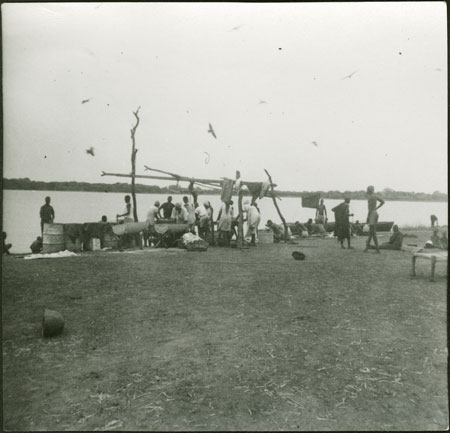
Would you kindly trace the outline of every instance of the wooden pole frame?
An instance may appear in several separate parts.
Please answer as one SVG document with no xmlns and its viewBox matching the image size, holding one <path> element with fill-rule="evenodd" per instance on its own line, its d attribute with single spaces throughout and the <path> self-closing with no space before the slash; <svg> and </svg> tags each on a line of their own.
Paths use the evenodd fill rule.
<svg viewBox="0 0 450 433">
<path fill-rule="evenodd" d="M 238 219 L 239 217 L 238 224 L 238 237 L 237 242 L 239 247 L 242 248 L 244 247 L 244 240 L 243 219 L 243 208 L 242 204 L 244 192 L 242 189 L 239 189 L 238 194 Z"/>
<path fill-rule="evenodd" d="M 133 113 L 136 118 L 136 123 L 130 131 L 131 133 L 132 144 L 131 161 L 132 170 L 131 173 L 131 192 L 133 203 L 133 217 L 136 222 L 138 222 L 137 210 L 137 203 L 135 189 L 136 167 L 136 156 L 137 150 L 135 146 L 135 136 L 136 130 L 139 124 L 140 120 L 138 115 L 140 107 Z"/>
<path fill-rule="evenodd" d="M 285 235 L 285 241 L 286 243 L 289 239 L 288 232 L 288 227 L 284 217 L 283 216 L 280 210 L 276 201 L 275 195 L 274 186 L 271 175 L 269 173 L 266 169 L 264 169 L 269 179 L 269 181 L 271 189 L 271 196 L 274 204 L 282 222 L 284 227 Z"/>
<path fill-rule="evenodd" d="M 182 181 L 198 183 L 208 184 L 220 186 L 225 179 L 216 179 L 194 178 L 184 176 L 180 176 L 176 175 L 171 177 L 167 176 L 145 175 L 129 174 L 113 173 L 102 171 L 101 176 L 129 177 L 132 177 L 146 179 L 164 180 L 173 181 Z M 242 181 L 240 185 L 245 185 L 250 182 Z M 274 184 L 272 185 L 275 187 L 278 185 Z"/>
<path fill-rule="evenodd" d="M 189 182 L 189 190 L 196 202 L 197 195 L 193 188 L 194 183 L 215 186 L 221 186 L 223 181 L 227 178 L 218 179 L 198 178 L 194 178 L 178 175 L 174 173 L 152 168 L 145 166 L 145 169 L 168 175 L 169 176 L 149 175 L 136 175 L 134 171 L 134 166 L 131 174 L 110 173 L 102 171 L 101 176 L 132 177 L 134 183 L 135 178 L 175 181 L 185 181 Z M 238 209 L 239 213 L 238 236 L 238 244 L 242 249 L 244 246 L 243 219 L 243 210 L 242 203 L 244 192 L 241 187 L 237 190 L 238 198 Z M 276 197 L 274 188 L 277 186 L 273 181 L 271 176 L 268 171 L 264 169 L 269 179 L 271 191 L 270 195 L 273 201 L 284 227 L 285 233 L 285 242 L 289 240 L 287 224 L 277 204 L 276 199 L 282 200 L 277 195 Z M 241 181 L 240 186 L 245 185 L 250 182 Z M 134 145 L 134 137 L 132 134 L 133 143 Z M 138 121 L 134 129 L 135 129 L 139 123 Z M 138 119 L 136 111 L 135 115 Z M 133 147 L 133 152 L 136 152 Z"/>
</svg>

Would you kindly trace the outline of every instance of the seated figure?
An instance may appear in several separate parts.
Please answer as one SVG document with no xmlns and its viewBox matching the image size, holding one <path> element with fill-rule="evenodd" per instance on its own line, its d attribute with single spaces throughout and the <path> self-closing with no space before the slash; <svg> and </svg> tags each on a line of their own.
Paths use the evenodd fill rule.
<svg viewBox="0 0 450 433">
<path fill-rule="evenodd" d="M 352 230 L 354 234 L 358 236 L 362 236 L 363 234 L 363 227 L 358 220 L 352 225 Z"/>
<path fill-rule="evenodd" d="M 10 250 L 12 246 L 12 244 L 10 243 L 5 243 L 7 237 L 7 233 L 5 232 L 3 232 L 3 239 L 2 254 L 6 254 L 9 255 L 10 253 L 9 249 Z"/>
<path fill-rule="evenodd" d="M 385 243 L 383 243 L 380 247 L 380 249 L 399 250 L 401 250 L 403 239 L 403 235 L 399 230 L 398 226 L 394 224 L 393 229 L 393 233 L 389 240 L 389 242 Z"/>
<path fill-rule="evenodd" d="M 391 250 L 395 250 L 400 251 L 402 246 L 403 239 L 403 235 L 399 230 L 398 226 L 394 224 L 393 229 L 393 233 L 388 242 L 381 245 L 380 244 L 380 249 Z M 375 249 L 375 246 L 371 245 L 370 244 L 369 249 Z"/>
<path fill-rule="evenodd" d="M 42 237 L 38 236 L 34 242 L 30 245 L 30 247 L 32 254 L 38 254 L 42 251 L 43 247 L 43 244 Z"/>
<path fill-rule="evenodd" d="M 284 226 L 282 225 L 278 225 L 274 223 L 270 220 L 268 220 L 266 224 L 271 230 L 273 233 L 273 241 L 274 243 L 278 243 L 285 240 L 285 233 Z M 288 226 L 288 237 L 289 239 L 292 234 L 290 229 Z"/>
<path fill-rule="evenodd" d="M 308 233 L 308 235 L 311 235 L 313 232 L 313 221 L 311 218 L 304 224 L 303 224 L 306 229 Z"/>
<path fill-rule="evenodd" d="M 315 234 L 319 234 L 323 235 L 326 234 L 326 230 L 323 224 L 321 223 L 316 223 L 312 225 L 312 233 Z"/>
<path fill-rule="evenodd" d="M 300 238 L 302 235 L 302 233 L 307 231 L 306 227 L 298 221 L 294 222 L 296 223 L 292 223 L 288 224 L 289 227 L 293 235 L 298 235 Z"/>
<path fill-rule="evenodd" d="M 439 231 L 437 228 L 433 228 L 433 233 L 430 240 L 426 242 L 425 247 L 426 248 L 437 248 L 441 249 L 442 247 L 441 243 L 441 239 L 439 236 Z"/>
</svg>

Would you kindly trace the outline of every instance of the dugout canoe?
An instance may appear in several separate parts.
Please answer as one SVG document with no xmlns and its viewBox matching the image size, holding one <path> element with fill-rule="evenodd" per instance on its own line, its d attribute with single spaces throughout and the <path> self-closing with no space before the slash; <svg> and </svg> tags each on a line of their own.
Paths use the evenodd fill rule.
<svg viewBox="0 0 450 433">
<path fill-rule="evenodd" d="M 148 228 L 148 222 L 129 222 L 131 223 L 116 224 L 112 226 L 113 231 L 115 235 L 120 236 L 124 234 L 133 234 L 138 233 Z M 160 223 L 159 222 L 154 226 L 157 233 L 161 234 L 165 234 L 166 232 L 175 233 L 184 233 L 189 231 L 189 224 L 178 224 L 173 222 L 165 223 Z"/>
<path fill-rule="evenodd" d="M 120 236 L 124 234 L 131 234 L 138 233 L 142 231 L 148 227 L 148 223 L 146 222 L 129 222 L 131 223 L 116 224 L 112 226 L 113 231 L 115 235 Z"/>
<path fill-rule="evenodd" d="M 389 232 L 394 224 L 394 222 L 390 221 L 383 221 L 377 223 L 377 228 L 376 226 L 377 231 L 382 232 Z M 327 232 L 334 232 L 335 224 L 335 222 L 328 222 L 325 227 Z M 291 230 L 293 234 L 298 234 L 298 233 L 295 227 L 295 223 L 287 223 Z"/>
<path fill-rule="evenodd" d="M 387 232 L 391 231 L 392 227 L 395 223 L 391 221 L 381 221 L 383 222 L 378 222 L 376 226 L 376 230 L 380 232 Z M 335 228 L 335 222 L 328 222 L 326 226 L 326 231 L 329 232 L 333 232 Z M 362 227 L 366 224 L 361 223 Z M 355 223 L 351 223 L 352 227 Z"/>
</svg>

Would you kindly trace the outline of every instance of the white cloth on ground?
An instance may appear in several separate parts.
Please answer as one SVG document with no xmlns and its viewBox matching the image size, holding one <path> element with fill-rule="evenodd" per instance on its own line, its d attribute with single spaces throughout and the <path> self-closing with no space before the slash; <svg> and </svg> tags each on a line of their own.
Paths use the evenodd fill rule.
<svg viewBox="0 0 450 433">
<path fill-rule="evenodd" d="M 43 253 L 36 254 L 32 254 L 24 257 L 24 259 L 28 260 L 37 259 L 44 259 L 48 258 L 50 259 L 54 258 L 75 257 L 79 256 L 79 254 L 66 250 L 64 251 L 59 251 L 61 252 L 42 254 Z"/>
</svg>

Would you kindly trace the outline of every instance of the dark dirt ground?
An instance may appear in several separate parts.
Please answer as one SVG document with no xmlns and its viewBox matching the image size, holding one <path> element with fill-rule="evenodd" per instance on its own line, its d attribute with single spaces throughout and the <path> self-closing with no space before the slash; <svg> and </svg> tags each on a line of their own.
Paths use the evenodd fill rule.
<svg viewBox="0 0 450 433">
<path fill-rule="evenodd" d="M 447 266 L 438 262 L 435 283 L 429 282 L 430 262 L 417 260 L 417 278 L 411 280 L 411 252 L 362 253 L 364 238 L 354 240 L 355 250 L 341 250 L 334 239 L 306 239 L 295 245 L 265 243 L 247 250 L 211 248 L 205 253 L 174 249 L 112 253 L 83 253 L 80 257 L 28 261 L 11 257 L 3 257 L 3 428 L 10 430 L 423 430 L 441 430 L 448 427 L 447 374 Z M 63 335 L 50 339 L 41 339 L 41 321 L 44 307 L 62 312 L 66 325 Z M 303 251 L 307 257 L 304 262 L 291 259 L 293 250 Z M 428 232 L 418 236 L 425 241 Z"/>
</svg>

